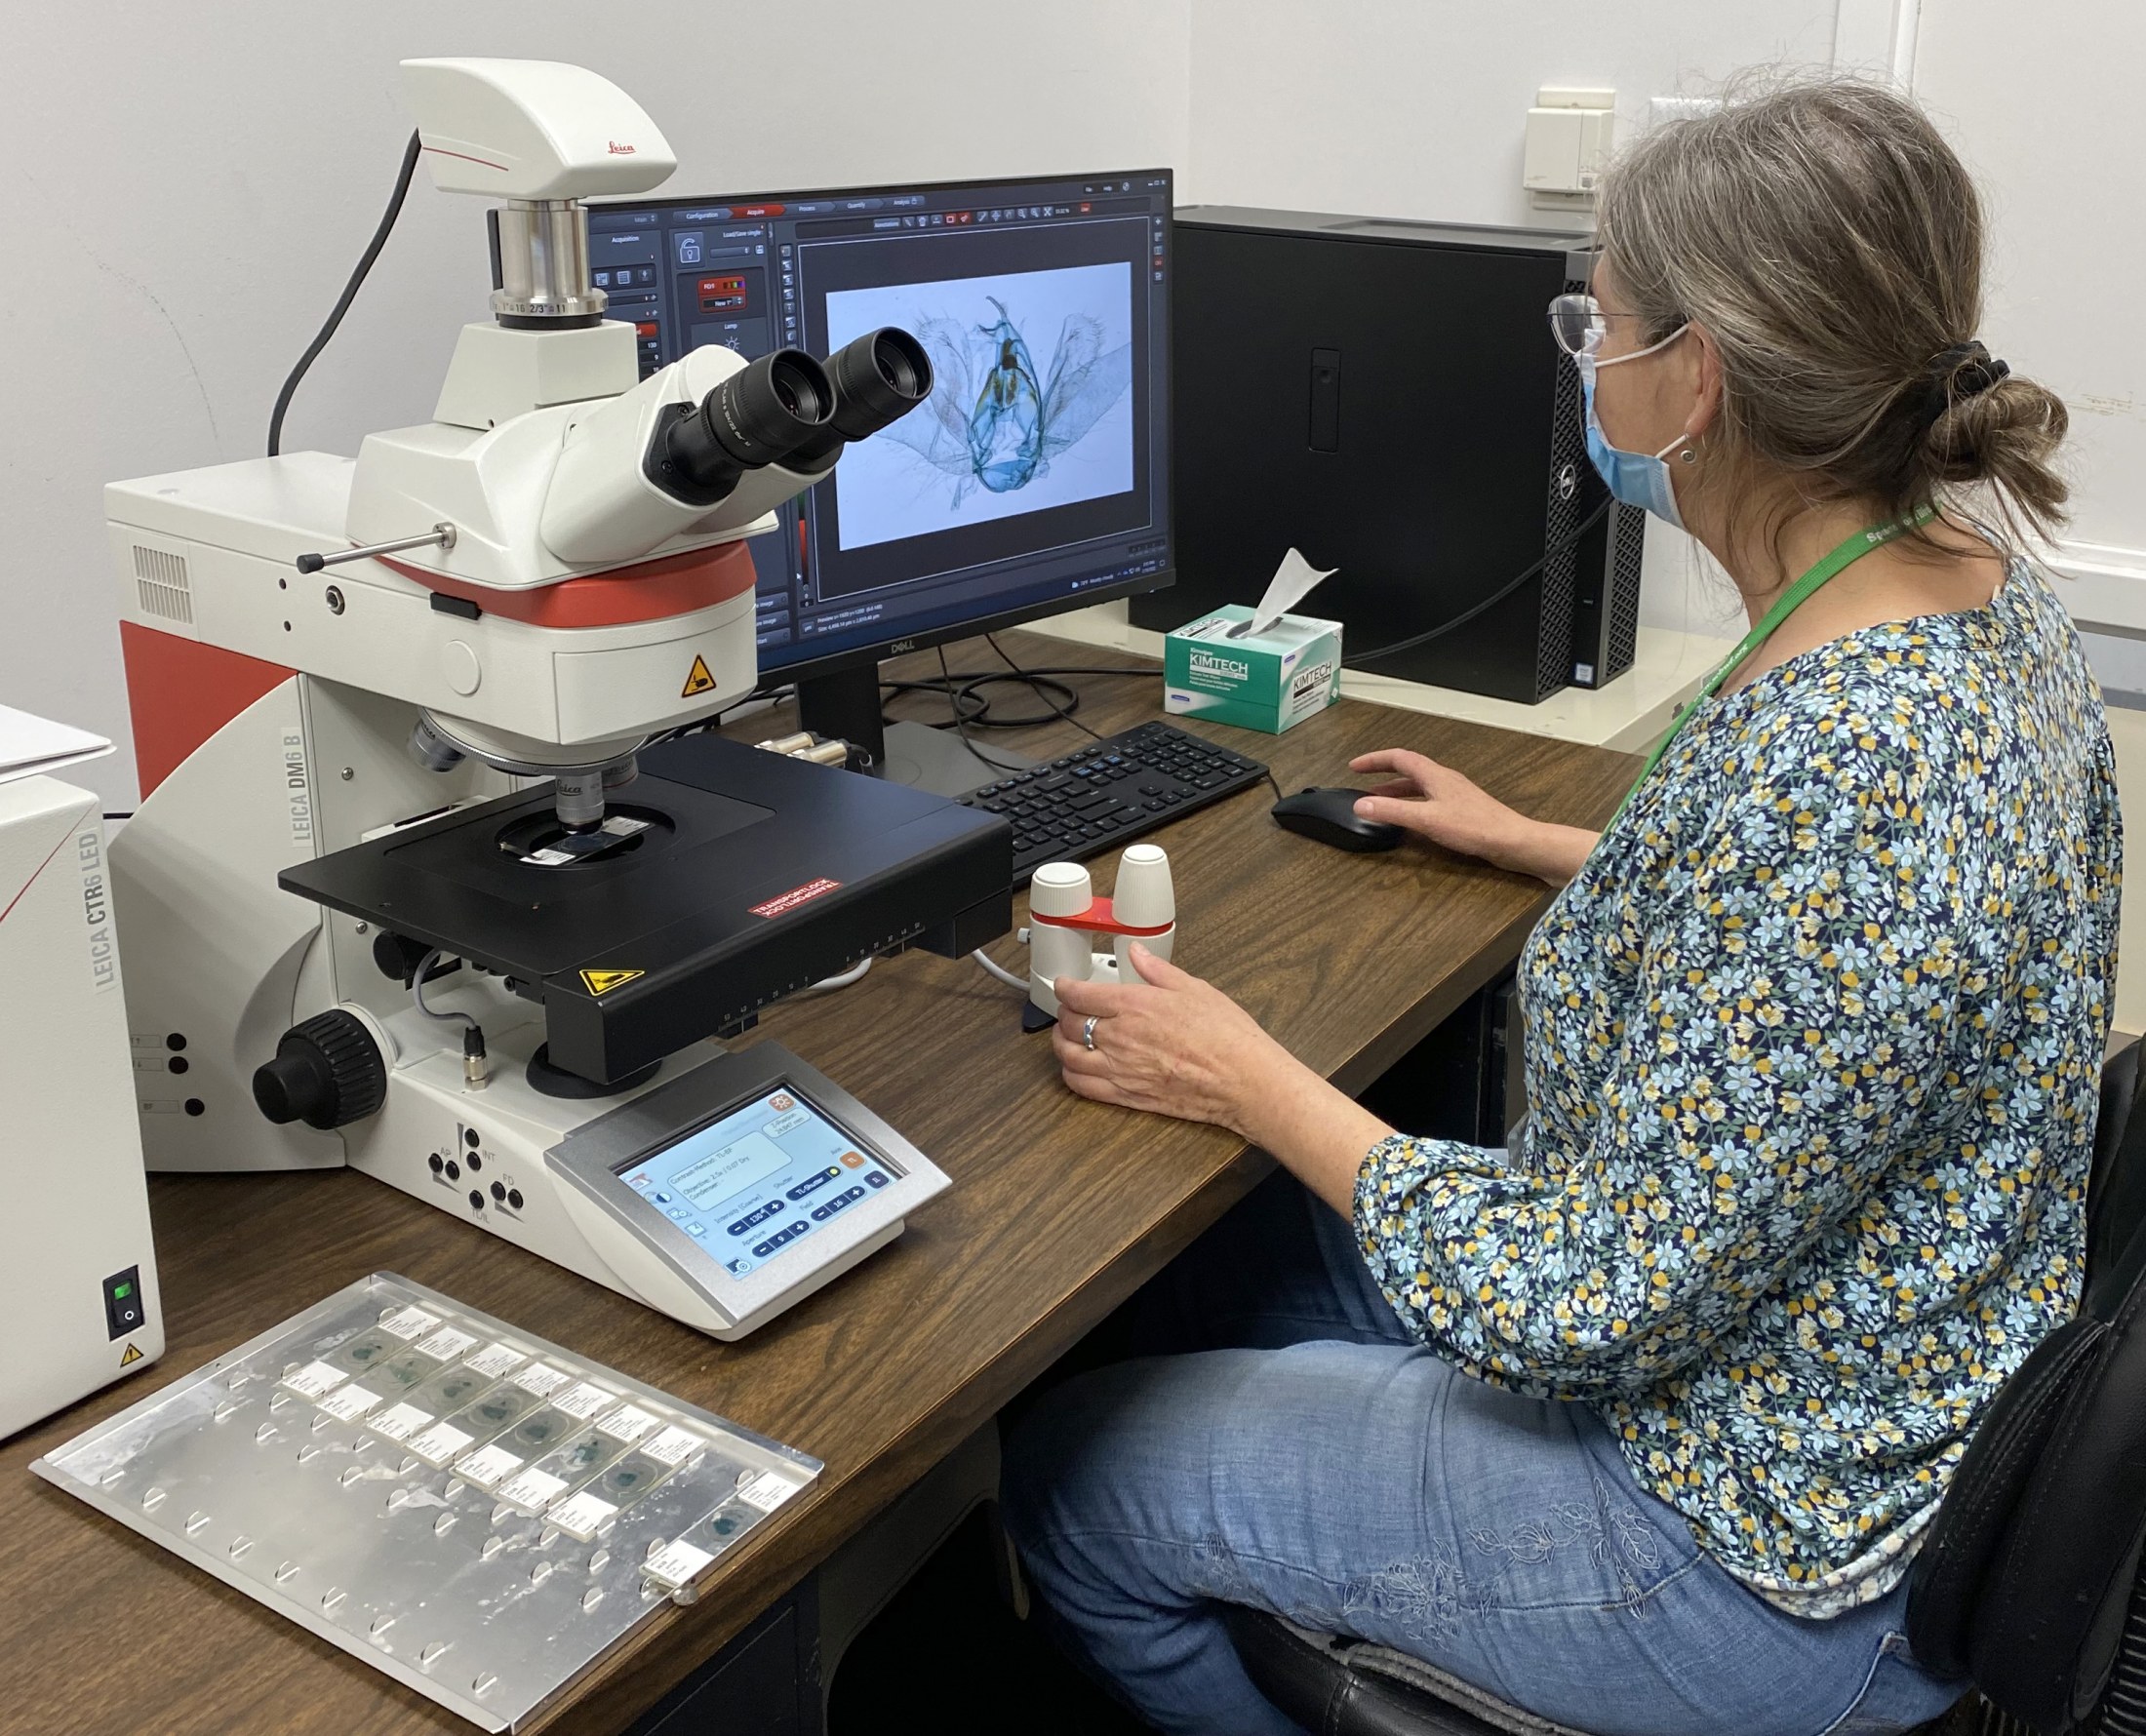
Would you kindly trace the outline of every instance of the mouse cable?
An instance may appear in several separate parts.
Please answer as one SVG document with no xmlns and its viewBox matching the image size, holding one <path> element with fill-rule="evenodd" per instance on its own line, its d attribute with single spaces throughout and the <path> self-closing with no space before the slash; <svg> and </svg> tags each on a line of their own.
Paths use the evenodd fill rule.
<svg viewBox="0 0 2146 1736">
<path fill-rule="evenodd" d="M 286 378 L 273 407 L 265 451 L 270 457 L 280 454 L 283 423 L 296 390 L 309 369 L 336 333 L 390 235 L 405 201 L 421 149 L 420 135 L 415 130 L 409 138 L 391 196 L 377 229 L 361 256 L 328 319 Z"/>
<path fill-rule="evenodd" d="M 1605 517 L 1616 500 L 1607 494 L 1603 501 L 1567 534 L 1546 548 L 1543 554 L 1499 590 L 1436 627 L 1366 652 L 1343 655 L 1342 664 L 1345 669 L 1362 669 L 1363 665 L 1422 645 L 1460 628 L 1508 598 L 1542 572 L 1551 560 L 1567 553 Z"/>
</svg>

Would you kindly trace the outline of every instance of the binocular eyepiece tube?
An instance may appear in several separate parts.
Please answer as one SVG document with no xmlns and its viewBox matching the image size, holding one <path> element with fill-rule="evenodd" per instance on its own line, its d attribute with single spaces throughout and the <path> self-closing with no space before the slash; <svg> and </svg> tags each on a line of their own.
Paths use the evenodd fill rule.
<svg viewBox="0 0 2146 1736">
<path fill-rule="evenodd" d="M 801 351 L 786 348 L 757 359 L 713 388 L 699 405 L 672 405 L 655 430 L 645 461 L 645 473 L 659 490 L 688 504 L 715 506 L 728 497 L 745 472 L 777 463 L 801 474 L 824 467 L 844 444 L 881 431 L 929 396 L 933 380 L 931 364 L 918 340 L 896 328 L 885 328 L 855 338 L 822 364 Z"/>
<path fill-rule="evenodd" d="M 891 425 L 930 395 L 934 379 L 931 364 L 919 341 L 906 332 L 891 326 L 863 335 L 831 355 L 824 366 L 835 395 L 834 413 L 795 449 L 784 461 L 791 469 L 802 471 L 816 468 L 848 442 L 864 439 Z"/>
<path fill-rule="evenodd" d="M 779 462 L 827 421 L 834 409 L 835 391 L 820 364 L 800 350 L 783 349 L 759 358 L 713 388 L 698 406 L 673 405 L 652 439 L 645 465 L 649 480 L 674 497 L 691 504 L 716 505 L 728 496 L 745 472 Z"/>
</svg>

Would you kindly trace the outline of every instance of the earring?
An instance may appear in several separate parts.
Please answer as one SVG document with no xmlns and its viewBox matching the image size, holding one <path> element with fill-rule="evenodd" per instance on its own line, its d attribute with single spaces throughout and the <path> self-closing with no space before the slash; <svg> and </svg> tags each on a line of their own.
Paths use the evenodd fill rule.
<svg viewBox="0 0 2146 1736">
<path fill-rule="evenodd" d="M 1697 454 L 1695 448 L 1688 445 L 1681 450 L 1680 459 L 1683 463 L 1689 464 L 1696 460 Z"/>
</svg>

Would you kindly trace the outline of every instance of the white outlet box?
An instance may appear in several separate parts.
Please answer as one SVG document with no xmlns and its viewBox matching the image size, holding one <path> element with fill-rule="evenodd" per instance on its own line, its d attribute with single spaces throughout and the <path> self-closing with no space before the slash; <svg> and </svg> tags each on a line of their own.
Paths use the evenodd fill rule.
<svg viewBox="0 0 2146 1736">
<path fill-rule="evenodd" d="M 1522 182 L 1538 207 L 1565 209 L 1590 204 L 1597 180 L 1610 156 L 1613 141 L 1615 94 L 1612 90 L 1545 88 L 1537 92 L 1536 104 L 1528 113 Z"/>
</svg>

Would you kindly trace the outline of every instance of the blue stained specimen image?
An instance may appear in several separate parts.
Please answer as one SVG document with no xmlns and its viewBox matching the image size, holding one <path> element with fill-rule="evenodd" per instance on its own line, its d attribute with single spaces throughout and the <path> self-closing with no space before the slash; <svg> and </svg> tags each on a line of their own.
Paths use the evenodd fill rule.
<svg viewBox="0 0 2146 1736">
<path fill-rule="evenodd" d="M 839 474 L 842 545 L 854 547 L 1125 492 L 1133 487 L 1131 323 L 1132 267 L 1114 263 L 830 294 L 830 345 L 881 325 L 901 325 L 923 343 L 936 375 L 932 396 L 890 428 L 849 449 Z"/>
<path fill-rule="evenodd" d="M 1044 462 L 1045 399 L 1025 340 L 1006 314 L 1003 302 L 990 298 L 1002 317 L 984 335 L 998 345 L 998 358 L 985 376 L 969 419 L 968 440 L 972 471 L 994 493 L 1026 486 Z M 943 352 L 949 347 L 938 333 L 933 346 Z"/>
</svg>

